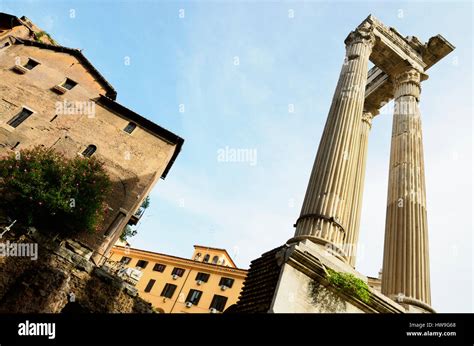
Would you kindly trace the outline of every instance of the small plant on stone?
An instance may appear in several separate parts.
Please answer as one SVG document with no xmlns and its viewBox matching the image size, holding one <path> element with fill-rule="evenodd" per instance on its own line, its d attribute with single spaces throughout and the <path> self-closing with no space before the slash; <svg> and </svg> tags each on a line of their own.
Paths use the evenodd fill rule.
<svg viewBox="0 0 474 346">
<path fill-rule="evenodd" d="M 328 268 L 327 271 L 327 279 L 330 284 L 339 289 L 350 295 L 355 295 L 364 302 L 369 303 L 371 295 L 370 290 L 367 284 L 362 280 L 349 273 L 340 273 Z"/>
<path fill-rule="evenodd" d="M 45 36 L 48 38 L 51 43 L 56 44 L 55 40 L 50 36 L 50 34 L 44 31 L 39 31 L 41 32 L 36 32 L 34 33 L 34 37 L 35 41 L 42 43 L 42 37 Z"/>
</svg>

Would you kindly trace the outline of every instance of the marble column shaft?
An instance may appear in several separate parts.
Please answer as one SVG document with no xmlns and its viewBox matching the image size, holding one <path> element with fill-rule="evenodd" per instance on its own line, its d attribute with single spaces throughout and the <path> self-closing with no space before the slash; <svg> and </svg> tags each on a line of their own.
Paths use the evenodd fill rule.
<svg viewBox="0 0 474 346">
<path fill-rule="evenodd" d="M 409 68 L 395 77 L 395 105 L 392 134 L 389 176 L 382 283 L 382 293 L 392 298 L 400 294 L 428 305 L 431 305 L 426 201 L 426 195 L 421 121 L 418 103 L 420 92 L 420 77 L 426 76 L 416 70 Z"/>
<path fill-rule="evenodd" d="M 311 174 L 300 216 L 296 223 L 295 239 L 309 238 L 316 242 L 334 244 L 339 248 L 350 239 L 347 228 L 349 211 L 352 207 L 352 197 L 357 155 L 359 151 L 361 125 L 360 124 L 365 96 L 365 88 L 367 80 L 368 62 L 374 42 L 374 37 L 370 27 L 364 26 L 358 28 L 350 34 L 345 41 L 346 47 L 346 59 L 341 71 L 337 86 Z"/>
<path fill-rule="evenodd" d="M 353 187 L 354 190 L 352 194 L 352 207 L 348 209 L 349 215 L 347 244 L 346 248 L 349 264 L 355 267 L 358 239 L 359 239 L 360 219 L 361 215 L 364 184 L 366 168 L 368 145 L 368 140 L 373 118 L 379 111 L 364 111 L 360 121 L 360 131 L 359 148 L 355 162 L 356 167 L 354 184 Z"/>
</svg>

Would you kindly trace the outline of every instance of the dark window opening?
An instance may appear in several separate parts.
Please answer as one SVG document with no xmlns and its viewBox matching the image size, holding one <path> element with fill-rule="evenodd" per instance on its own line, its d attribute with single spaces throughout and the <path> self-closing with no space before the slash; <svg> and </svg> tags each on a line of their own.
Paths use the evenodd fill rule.
<svg viewBox="0 0 474 346">
<path fill-rule="evenodd" d="M 212 260 L 212 262 L 213 264 L 217 264 L 219 259 L 218 256 L 214 256 Z"/>
<path fill-rule="evenodd" d="M 27 62 L 27 63 L 23 66 L 29 70 L 31 70 L 37 66 L 38 64 L 39 66 L 39 62 L 36 61 L 30 58 L 29 58 Z"/>
<path fill-rule="evenodd" d="M 148 261 L 142 260 L 138 260 L 136 266 L 137 267 L 141 267 L 139 268 L 145 269 L 148 264 Z"/>
<path fill-rule="evenodd" d="M 134 123 L 130 122 L 124 129 L 124 131 L 130 134 L 134 131 L 137 125 Z"/>
<path fill-rule="evenodd" d="M 156 281 L 157 280 L 151 279 L 150 279 L 144 291 L 144 292 L 148 292 L 147 293 L 151 291 L 152 288 Z"/>
<path fill-rule="evenodd" d="M 78 83 L 68 78 L 66 78 L 65 82 L 63 82 L 61 86 L 69 90 L 70 90 L 76 86 L 77 84 Z"/>
<path fill-rule="evenodd" d="M 166 267 L 166 265 L 156 263 L 153 268 L 153 271 L 161 272 L 165 272 L 164 271 Z"/>
<path fill-rule="evenodd" d="M 223 285 L 229 288 L 233 287 L 234 279 L 225 277 L 223 277 L 220 279 L 219 286 L 223 286 Z"/>
<path fill-rule="evenodd" d="M 208 282 L 208 280 L 210 276 L 210 274 L 199 272 L 198 273 L 196 276 L 196 281 Z"/>
<path fill-rule="evenodd" d="M 218 295 L 214 295 L 214 296 L 210 305 L 210 308 L 213 308 L 221 312 L 223 312 L 226 304 L 227 302 L 227 297 L 222 296 Z"/>
<path fill-rule="evenodd" d="M 82 153 L 83 156 L 86 157 L 90 157 L 96 152 L 97 148 L 95 145 L 89 145 Z"/>
<path fill-rule="evenodd" d="M 121 260 L 119 261 L 124 264 L 129 264 L 131 260 L 131 258 L 126 256 L 123 256 Z"/>
<path fill-rule="evenodd" d="M 186 300 L 186 302 L 189 302 L 193 304 L 194 305 L 198 305 L 200 299 L 202 295 L 202 291 L 191 289 L 188 294 Z"/>
<path fill-rule="evenodd" d="M 173 295 L 177 287 L 176 285 L 171 284 L 167 283 L 164 288 L 161 294 L 161 296 L 168 298 L 172 298 Z"/>
<path fill-rule="evenodd" d="M 209 262 L 210 258 L 210 255 L 208 254 L 206 254 L 203 260 L 203 262 L 207 262 L 205 263 Z"/>
<path fill-rule="evenodd" d="M 15 128 L 17 127 L 30 116 L 34 113 L 33 112 L 27 109 L 23 108 L 21 112 L 8 121 L 7 124 Z"/>
<path fill-rule="evenodd" d="M 175 267 L 174 269 L 173 267 L 172 275 L 178 275 L 176 276 L 182 277 L 184 275 L 185 269 Z"/>
</svg>

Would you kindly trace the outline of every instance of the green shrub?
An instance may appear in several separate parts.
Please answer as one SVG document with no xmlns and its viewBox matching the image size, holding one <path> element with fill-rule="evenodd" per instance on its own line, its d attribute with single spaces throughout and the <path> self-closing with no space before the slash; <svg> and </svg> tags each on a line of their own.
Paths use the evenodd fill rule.
<svg viewBox="0 0 474 346">
<path fill-rule="evenodd" d="M 366 303 L 370 303 L 370 291 L 368 285 L 362 280 L 349 273 L 340 273 L 335 271 L 328 268 L 328 274 L 327 278 L 330 284 L 350 295 L 354 295 Z"/>
<path fill-rule="evenodd" d="M 131 227 L 133 226 L 127 225 L 124 228 L 120 237 L 120 240 L 125 242 L 128 239 L 136 235 L 138 230 Z M 148 195 L 143 201 L 138 211 L 136 212 L 143 214 L 143 213 L 150 205 L 150 198 Z"/>
<path fill-rule="evenodd" d="M 105 207 L 105 197 L 110 190 L 111 184 L 101 162 L 93 158 L 76 157 L 70 160 L 57 152 L 38 147 L 28 150 L 23 150 L 0 159 L 0 193 L 2 197 L 0 201 L 0 206 L 11 217 L 23 223 L 46 230 L 62 233 L 72 233 L 97 230 L 103 218 Z"/>
<path fill-rule="evenodd" d="M 48 38 L 51 43 L 56 44 L 55 40 L 50 36 L 50 34 L 44 31 L 39 31 L 41 32 L 36 32 L 33 34 L 34 36 L 35 41 L 40 42 L 42 42 L 42 37 L 45 36 Z"/>
<path fill-rule="evenodd" d="M 137 234 L 137 230 L 132 228 L 130 225 L 126 225 L 120 237 L 120 240 L 124 242 L 128 239 L 136 235 Z"/>
</svg>

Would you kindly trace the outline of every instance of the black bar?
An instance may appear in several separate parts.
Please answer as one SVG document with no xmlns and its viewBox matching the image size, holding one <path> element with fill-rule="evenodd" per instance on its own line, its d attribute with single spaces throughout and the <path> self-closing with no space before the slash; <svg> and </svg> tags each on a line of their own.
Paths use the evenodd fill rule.
<svg viewBox="0 0 474 346">
<path fill-rule="evenodd" d="M 474 345 L 474 321 L 473 314 L 409 314 L 401 315 L 383 314 L 193 314 L 151 314 L 147 315 L 129 314 L 26 314 L 24 315 L 0 315 L 0 345 L 150 345 L 177 344 L 217 344 L 221 345 L 234 344 L 273 344 L 298 345 L 302 344 L 321 345 L 404 345 L 408 344 L 425 345 Z M 51 340 L 46 336 L 18 336 L 19 324 L 27 321 L 38 323 L 55 323 L 55 338 Z M 456 336 L 409 336 L 406 332 L 433 332 L 450 333 L 455 332 Z M 423 325 L 420 327 L 410 326 L 410 323 Z M 433 323 L 431 327 L 426 323 Z M 438 323 L 447 324 L 442 326 Z"/>
</svg>

